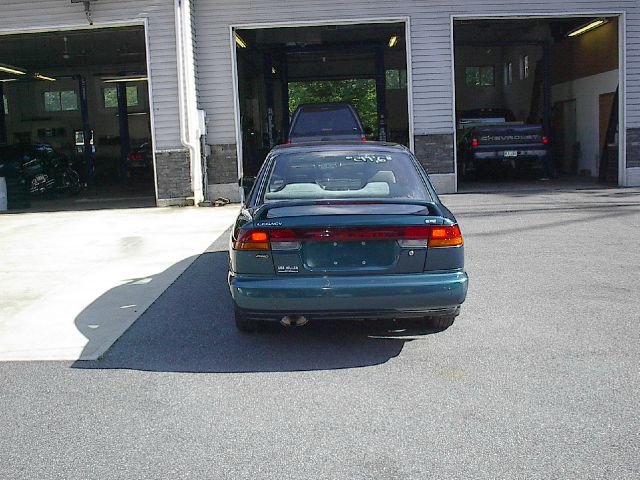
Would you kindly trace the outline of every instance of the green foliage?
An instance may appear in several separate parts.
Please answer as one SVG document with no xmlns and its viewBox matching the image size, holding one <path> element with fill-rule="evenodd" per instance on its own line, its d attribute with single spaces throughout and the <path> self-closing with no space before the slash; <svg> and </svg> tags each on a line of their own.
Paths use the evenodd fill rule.
<svg viewBox="0 0 640 480">
<path fill-rule="evenodd" d="M 103 89 L 104 98 L 104 102 L 105 108 L 118 108 L 118 100 L 117 91 L 116 87 L 107 87 Z M 127 105 L 130 107 L 139 105 L 138 92 L 138 86 L 127 86 L 126 89 Z"/>
<path fill-rule="evenodd" d="M 467 86 L 477 87 L 486 86 L 495 86 L 495 71 L 493 66 L 486 66 L 476 67 L 465 67 L 465 82 Z"/>
<path fill-rule="evenodd" d="M 369 127 L 372 131 L 376 132 L 377 118 L 376 83 L 374 79 L 355 79 L 349 80 L 301 82 L 289 82 L 289 108 L 291 114 L 300 104 L 311 103 L 336 102 L 349 102 L 353 104 L 360 116 L 365 127 Z"/>
</svg>

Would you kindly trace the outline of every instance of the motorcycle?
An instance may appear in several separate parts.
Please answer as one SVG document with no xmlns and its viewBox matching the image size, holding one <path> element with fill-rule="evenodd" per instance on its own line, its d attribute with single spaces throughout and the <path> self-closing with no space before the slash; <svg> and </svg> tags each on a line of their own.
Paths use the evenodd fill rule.
<svg viewBox="0 0 640 480">
<path fill-rule="evenodd" d="M 24 171 L 23 178 L 25 178 L 26 185 L 30 193 L 34 195 L 49 193 L 63 193 L 78 194 L 83 188 L 79 175 L 72 167 L 70 162 L 63 158 L 50 158 L 48 159 L 33 159 L 23 164 Z"/>
</svg>

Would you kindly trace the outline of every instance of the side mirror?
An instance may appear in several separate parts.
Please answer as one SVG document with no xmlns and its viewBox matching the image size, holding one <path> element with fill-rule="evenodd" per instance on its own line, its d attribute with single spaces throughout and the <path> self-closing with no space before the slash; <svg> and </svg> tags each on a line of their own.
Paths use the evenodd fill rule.
<svg viewBox="0 0 640 480">
<path fill-rule="evenodd" d="M 257 177 L 249 176 L 244 176 L 246 177 L 242 177 L 239 181 L 239 186 L 242 187 L 244 193 L 245 199 L 249 194 L 255 182 L 256 178 Z"/>
</svg>

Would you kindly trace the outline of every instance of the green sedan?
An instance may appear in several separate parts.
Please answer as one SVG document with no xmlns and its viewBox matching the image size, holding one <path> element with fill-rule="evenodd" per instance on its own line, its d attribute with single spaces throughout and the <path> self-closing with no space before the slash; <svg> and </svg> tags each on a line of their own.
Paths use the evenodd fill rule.
<svg viewBox="0 0 640 480">
<path fill-rule="evenodd" d="M 449 327 L 458 315 L 467 293 L 468 277 L 465 271 L 463 238 L 455 217 L 440 201 L 427 175 L 413 154 L 403 146 L 370 142 L 324 142 L 278 146 L 272 150 L 255 178 L 243 178 L 241 183 L 245 189 L 245 201 L 231 234 L 229 285 L 235 308 L 235 323 L 241 331 L 254 331 L 262 322 L 273 321 L 288 326 L 326 319 L 382 319 L 419 318 L 440 331 Z"/>
</svg>

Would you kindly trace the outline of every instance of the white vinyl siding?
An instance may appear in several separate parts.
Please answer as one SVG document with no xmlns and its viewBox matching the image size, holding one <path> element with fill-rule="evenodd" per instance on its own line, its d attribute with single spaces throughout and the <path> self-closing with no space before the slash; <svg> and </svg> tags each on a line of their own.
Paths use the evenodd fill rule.
<svg viewBox="0 0 640 480">
<path fill-rule="evenodd" d="M 566 1 L 544 0 L 533 2 L 526 0 L 472 0 L 373 1 L 355 0 L 349 2 L 339 0 L 196 0 L 195 11 L 197 30 L 197 45 L 196 54 L 200 79 L 199 92 L 199 104 L 206 110 L 209 121 L 208 143 L 235 143 L 234 107 L 233 103 L 229 25 L 316 21 L 410 17 L 412 62 L 414 129 L 415 135 L 434 134 L 450 134 L 453 130 L 453 96 L 450 35 L 451 15 L 473 15 L 485 13 L 489 16 L 508 14 L 547 14 L 554 15 L 622 11 L 627 11 L 627 111 L 628 127 L 640 127 L 640 7 L 636 0 L 622 0 L 603 2 L 599 0 Z"/>
<path fill-rule="evenodd" d="M 174 2 L 170 0 L 100 0 L 91 4 L 94 27 L 107 26 L 106 23 L 148 20 L 148 32 L 151 70 L 150 75 L 153 92 L 156 149 L 172 149 L 181 148 L 178 115 L 178 98 Z M 82 3 L 73 4 L 68 0 L 2 0 L 2 21 L 0 25 L 0 33 L 10 33 L 17 30 L 55 29 L 61 27 L 74 27 L 85 28 L 89 27 Z"/>
</svg>

